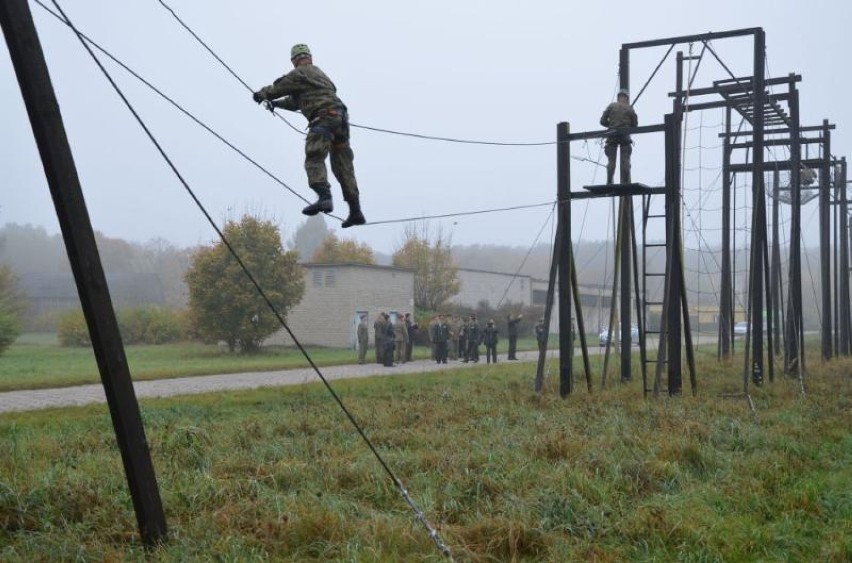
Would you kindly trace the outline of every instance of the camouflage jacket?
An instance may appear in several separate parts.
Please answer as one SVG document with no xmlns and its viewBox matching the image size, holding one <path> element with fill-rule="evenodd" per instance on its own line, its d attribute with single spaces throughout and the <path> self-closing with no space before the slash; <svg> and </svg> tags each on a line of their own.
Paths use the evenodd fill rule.
<svg viewBox="0 0 852 563">
<path fill-rule="evenodd" d="M 405 324 L 403 320 L 398 320 L 396 324 L 392 325 L 394 326 L 395 341 L 408 342 L 408 332 Z"/>
<path fill-rule="evenodd" d="M 601 126 L 608 128 L 617 128 L 636 127 L 638 124 L 638 118 L 632 106 L 626 103 L 613 102 L 609 104 L 602 114 L 600 121 Z"/>
<path fill-rule="evenodd" d="M 277 79 L 272 85 L 266 86 L 259 91 L 261 98 L 268 100 L 275 100 L 274 106 L 291 111 L 300 111 L 309 121 L 315 118 L 321 111 L 336 108 L 345 108 L 344 104 L 337 95 L 335 85 L 322 70 L 311 64 L 302 64 L 283 76 Z"/>
</svg>

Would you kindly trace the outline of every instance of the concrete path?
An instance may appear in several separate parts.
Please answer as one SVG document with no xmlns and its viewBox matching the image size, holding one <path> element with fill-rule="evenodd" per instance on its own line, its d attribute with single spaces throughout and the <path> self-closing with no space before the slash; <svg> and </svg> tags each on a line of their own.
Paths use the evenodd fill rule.
<svg viewBox="0 0 852 563">
<path fill-rule="evenodd" d="M 295 369 L 266 372 L 254 372 L 186 377 L 133 382 L 137 398 L 165 397 L 223 391 L 304 384 L 320 380 L 312 368 Z M 14 391 L 0 393 L 0 413 L 86 405 L 106 402 L 103 386 L 99 383 L 69 387 L 47 389 Z M 374 363 L 320 367 L 323 376 L 330 381 L 339 379 L 426 373 L 484 365 L 484 355 L 478 364 L 453 361 L 441 366 L 433 361 L 420 360 L 392 367 L 384 367 Z M 519 362 L 500 361 L 511 364 L 537 361 L 537 352 L 518 352 Z M 558 358 L 558 352 L 552 351 L 548 354 Z"/>
</svg>

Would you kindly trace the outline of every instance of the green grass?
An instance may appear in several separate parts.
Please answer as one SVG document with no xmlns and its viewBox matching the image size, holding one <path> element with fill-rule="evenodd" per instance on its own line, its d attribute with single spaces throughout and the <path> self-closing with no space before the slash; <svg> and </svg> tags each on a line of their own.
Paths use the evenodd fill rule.
<svg viewBox="0 0 852 563">
<path fill-rule="evenodd" d="M 501 364 L 445 373 L 335 382 L 335 388 L 460 561 L 817 561 L 852 561 L 852 363 L 839 361 L 820 367 L 813 361 L 805 398 L 798 395 L 798 383 L 781 378 L 752 392 L 758 412 L 754 419 L 744 399 L 718 399 L 718 392 L 738 388 L 741 366 L 701 362 L 698 396 L 644 401 L 638 381 L 589 394 L 582 388 L 565 400 L 557 398 L 553 376 L 541 397 L 531 393 L 533 364 Z M 308 385 L 268 390 L 143 401 L 143 416 L 170 528 L 169 542 L 149 555 L 142 549 L 110 421 L 104 405 L 0 416 L 0 560 L 225 561 L 442 561 L 438 553 L 389 479 L 320 385 Z"/>
</svg>

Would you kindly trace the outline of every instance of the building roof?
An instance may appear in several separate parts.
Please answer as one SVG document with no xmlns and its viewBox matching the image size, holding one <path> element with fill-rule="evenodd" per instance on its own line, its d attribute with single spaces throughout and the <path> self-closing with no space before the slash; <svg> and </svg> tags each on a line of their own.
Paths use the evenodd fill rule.
<svg viewBox="0 0 852 563">
<path fill-rule="evenodd" d="M 533 279 L 530 275 L 511 272 L 501 272 L 478 269 L 458 267 L 457 270 L 460 271 L 496 275 L 512 277 L 521 277 L 526 278 Z"/>
<path fill-rule="evenodd" d="M 414 273 L 413 269 L 395 267 L 384 265 L 359 263 L 353 262 L 329 263 L 318 263 L 308 262 L 299 264 L 307 269 L 314 268 L 343 267 L 352 267 L 374 269 L 393 271 Z"/>
</svg>

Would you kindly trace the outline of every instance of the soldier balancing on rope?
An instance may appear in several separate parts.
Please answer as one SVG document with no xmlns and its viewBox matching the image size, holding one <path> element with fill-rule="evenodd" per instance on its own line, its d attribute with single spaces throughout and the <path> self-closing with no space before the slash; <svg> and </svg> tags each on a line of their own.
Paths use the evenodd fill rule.
<svg viewBox="0 0 852 563">
<path fill-rule="evenodd" d="M 354 170 L 354 154 L 349 142 L 349 125 L 347 108 L 337 95 L 335 85 L 323 71 L 313 64 L 312 55 L 307 45 L 297 44 L 291 48 L 291 59 L 294 69 L 253 94 L 254 102 L 265 103 L 269 109 L 278 108 L 300 112 L 310 121 L 306 139 L 306 157 L 305 164 L 309 185 L 318 196 L 318 201 L 304 208 L 302 213 L 309 216 L 333 212 L 333 203 L 324 159 L 331 153 L 331 170 L 341 186 L 343 197 L 349 206 L 349 214 L 342 224 L 343 228 L 365 224 L 366 220 L 360 208 L 359 193 Z"/>
</svg>

